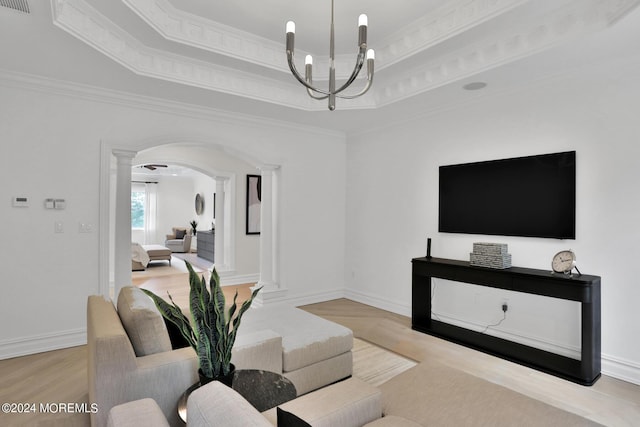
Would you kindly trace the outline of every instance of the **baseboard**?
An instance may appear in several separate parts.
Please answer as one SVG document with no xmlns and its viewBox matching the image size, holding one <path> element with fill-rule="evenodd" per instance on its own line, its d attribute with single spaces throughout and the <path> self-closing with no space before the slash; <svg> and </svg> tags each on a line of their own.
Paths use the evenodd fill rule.
<svg viewBox="0 0 640 427">
<path fill-rule="evenodd" d="M 601 370 L 602 374 L 638 385 L 640 385 L 640 364 L 605 354 L 602 354 L 602 366 Z"/>
<path fill-rule="evenodd" d="M 227 276 L 223 273 L 220 273 L 220 278 L 221 286 L 228 286 L 245 284 L 252 283 L 257 283 L 260 278 L 260 274 L 232 275 Z"/>
<path fill-rule="evenodd" d="M 0 360 L 60 349 L 78 346 L 86 344 L 86 329 L 76 329 L 50 334 L 46 334 L 9 340 L 0 341 Z"/>
<path fill-rule="evenodd" d="M 495 327 L 487 330 L 486 334 L 510 341 L 514 342 L 560 355 L 578 360 L 582 357 L 580 348 L 546 340 L 535 337 L 525 335 L 519 332 L 502 328 Z M 449 324 L 474 331 L 482 331 L 486 326 L 460 319 L 440 313 L 438 313 L 438 319 Z"/>
<path fill-rule="evenodd" d="M 601 371 L 603 375 L 618 379 L 635 384 L 640 385 L 640 364 L 605 354 L 601 354 L 602 366 Z M 398 314 L 411 317 L 411 307 L 389 301 L 370 294 L 347 289 L 344 293 L 345 298 Z M 545 350 L 551 351 L 571 357 L 579 358 L 579 349 L 560 346 L 555 343 L 544 342 L 534 338 L 524 337 L 520 335 L 502 331 L 494 331 L 494 334 L 502 338 L 513 340 L 517 337 L 520 342 L 533 347 L 544 347 Z M 473 325 L 463 321 L 451 321 L 452 324 L 470 329 L 476 330 L 479 325 Z"/>
<path fill-rule="evenodd" d="M 372 294 L 362 292 L 349 289 L 345 289 L 344 293 L 344 297 L 351 300 L 387 311 L 408 317 L 411 317 L 411 306 L 400 303 L 398 303 L 381 298 Z"/>
<path fill-rule="evenodd" d="M 321 292 L 313 293 L 307 293 L 302 296 L 297 296 L 286 298 L 286 302 L 293 305 L 297 307 L 307 305 L 329 301 L 337 299 L 344 298 L 345 294 L 343 288 L 338 288 L 340 289 L 335 289 Z"/>
<path fill-rule="evenodd" d="M 501 338 L 516 342 L 536 348 L 538 348 L 572 358 L 580 359 L 580 349 L 562 345 L 557 343 L 541 340 L 537 338 L 525 336 L 512 331 L 508 331 L 496 329 L 492 329 L 490 334 Z M 411 317 L 411 306 L 386 300 L 374 295 L 358 291 L 347 289 L 345 292 L 345 297 L 352 300 L 401 315 Z M 453 325 L 472 330 L 481 330 L 482 326 L 449 316 L 440 315 L 442 320 Z"/>
<path fill-rule="evenodd" d="M 264 289 L 259 293 L 251 306 L 257 307 L 268 306 L 283 304 L 296 307 L 328 301 L 337 299 L 344 298 L 344 291 L 341 289 L 335 289 L 321 292 L 311 293 L 305 293 L 304 295 L 290 296 L 290 290 L 286 288 L 275 288 L 265 285 Z"/>
</svg>

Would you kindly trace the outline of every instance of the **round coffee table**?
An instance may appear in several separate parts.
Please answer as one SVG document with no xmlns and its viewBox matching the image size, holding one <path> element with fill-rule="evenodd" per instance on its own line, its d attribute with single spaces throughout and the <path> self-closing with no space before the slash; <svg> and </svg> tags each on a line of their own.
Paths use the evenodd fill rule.
<svg viewBox="0 0 640 427">
<path fill-rule="evenodd" d="M 297 397 L 297 392 L 293 383 L 288 379 L 280 374 L 268 371 L 252 369 L 241 369 L 235 371 L 232 388 L 242 396 L 255 408 L 260 412 L 262 412 L 294 399 Z M 187 418 L 187 399 L 191 393 L 201 386 L 198 382 L 187 389 L 181 396 L 178 403 L 178 412 L 180 419 L 186 422 Z"/>
</svg>

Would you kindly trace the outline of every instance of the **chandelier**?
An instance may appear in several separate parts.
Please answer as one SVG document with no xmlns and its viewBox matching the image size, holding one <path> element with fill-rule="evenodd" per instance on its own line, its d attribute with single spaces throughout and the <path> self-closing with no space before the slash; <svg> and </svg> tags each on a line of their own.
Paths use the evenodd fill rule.
<svg viewBox="0 0 640 427">
<path fill-rule="evenodd" d="M 367 50 L 367 17 L 364 13 L 360 15 L 358 21 L 358 52 L 354 69 L 350 76 L 344 84 L 336 89 L 335 72 L 334 27 L 334 1 L 331 0 L 331 9 L 330 46 L 329 69 L 329 85 L 328 90 L 318 88 L 313 85 L 312 74 L 312 68 L 313 60 L 311 55 L 305 56 L 305 74 L 304 79 L 299 73 L 296 68 L 293 60 L 294 52 L 295 30 L 295 23 L 289 20 L 286 25 L 286 45 L 287 61 L 290 69 L 294 76 L 302 85 L 306 87 L 308 93 L 311 98 L 319 100 L 328 99 L 328 109 L 332 111 L 335 110 L 335 103 L 336 97 L 344 99 L 352 99 L 360 96 L 366 93 L 369 89 L 372 83 L 374 72 L 374 49 Z M 365 87 L 358 93 L 350 95 L 341 93 L 354 82 L 363 66 L 365 59 L 367 63 L 367 79 Z"/>
</svg>

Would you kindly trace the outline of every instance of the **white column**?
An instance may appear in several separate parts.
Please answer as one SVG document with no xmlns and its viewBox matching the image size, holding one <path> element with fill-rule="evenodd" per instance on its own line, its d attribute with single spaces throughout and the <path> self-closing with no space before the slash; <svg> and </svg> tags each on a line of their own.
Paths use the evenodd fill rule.
<svg viewBox="0 0 640 427">
<path fill-rule="evenodd" d="M 131 284 L 131 178 L 132 160 L 135 156 L 136 152 L 124 150 L 113 150 L 113 154 L 117 160 L 115 222 L 114 291 L 114 300 L 117 300 L 120 289 Z"/>
<path fill-rule="evenodd" d="M 277 263 L 277 226 L 278 222 L 276 181 L 276 173 L 280 166 L 270 165 L 265 165 L 260 168 L 261 172 L 261 195 L 260 250 L 260 277 L 258 285 L 264 287 L 260 294 L 263 301 L 269 298 L 266 294 L 270 292 L 279 290 Z"/>
<path fill-rule="evenodd" d="M 215 176 L 216 188 L 215 195 L 216 199 L 215 212 L 215 223 L 214 246 L 214 264 L 218 272 L 225 270 L 228 268 L 225 258 L 225 208 L 225 191 L 226 183 L 229 178 L 225 177 Z"/>
</svg>

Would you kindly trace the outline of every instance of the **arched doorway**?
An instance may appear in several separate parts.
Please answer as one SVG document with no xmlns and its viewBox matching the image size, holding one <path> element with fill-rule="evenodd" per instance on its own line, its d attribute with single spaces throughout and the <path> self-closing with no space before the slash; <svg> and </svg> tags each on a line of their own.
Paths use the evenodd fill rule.
<svg viewBox="0 0 640 427">
<path fill-rule="evenodd" d="M 264 294 L 269 291 L 279 293 L 279 285 L 277 276 L 278 254 L 278 220 L 276 195 L 277 191 L 279 167 L 272 165 L 262 165 L 250 156 L 230 150 L 226 147 L 199 140 L 192 140 L 176 143 L 174 138 L 172 141 L 143 141 L 123 149 L 107 142 L 103 142 L 101 155 L 100 198 L 101 202 L 100 241 L 101 264 L 100 269 L 100 292 L 108 297 L 112 282 L 115 296 L 121 287 L 131 282 L 130 254 L 131 236 L 131 218 L 130 201 L 131 169 L 134 164 L 146 162 L 152 158 L 154 162 L 169 161 L 193 168 L 215 178 L 223 200 L 215 201 L 225 207 L 225 213 L 235 212 L 234 218 L 225 226 L 228 231 L 227 239 L 219 244 L 229 249 L 225 259 L 233 260 L 233 249 L 238 242 L 233 242 L 233 227 L 237 228 L 238 209 L 237 190 L 239 186 L 237 182 L 246 171 L 235 172 L 212 166 L 211 153 L 215 151 L 245 163 L 253 172 L 257 169 L 262 177 L 262 201 L 261 234 L 256 236 L 259 240 L 259 285 L 265 286 Z M 233 268 L 234 263 L 229 261 L 229 270 Z M 236 209 L 230 209 L 233 203 Z"/>
</svg>

